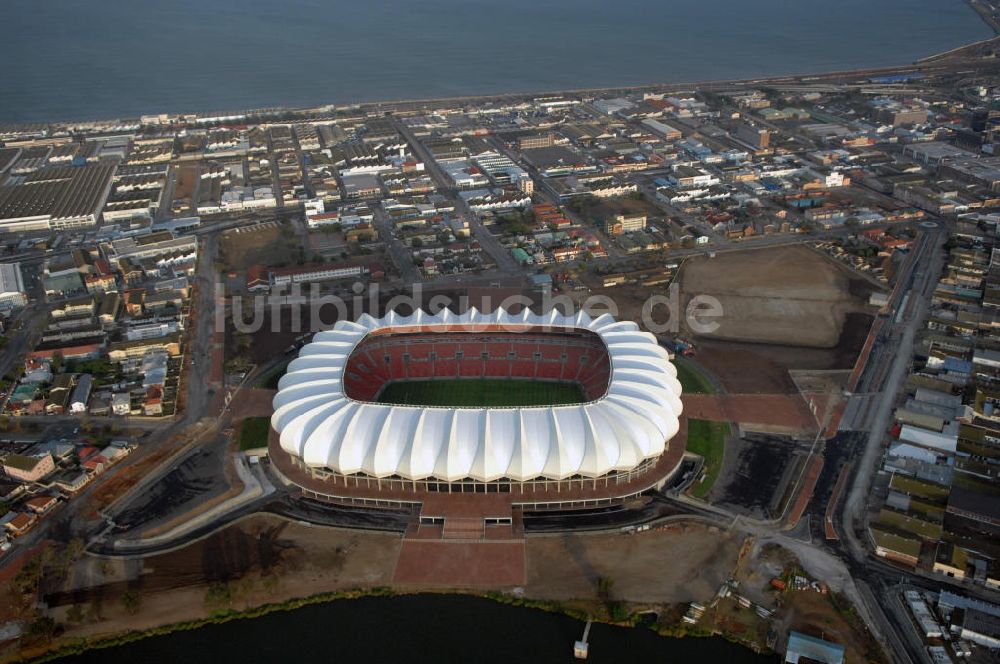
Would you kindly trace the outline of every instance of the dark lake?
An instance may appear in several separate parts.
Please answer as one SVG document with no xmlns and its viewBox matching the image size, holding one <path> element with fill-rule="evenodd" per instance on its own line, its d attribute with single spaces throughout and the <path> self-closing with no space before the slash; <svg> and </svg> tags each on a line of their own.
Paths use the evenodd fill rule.
<svg viewBox="0 0 1000 664">
<path fill-rule="evenodd" d="M 71 660 L 104 664 L 164 662 L 190 664 L 287 662 L 304 663 L 341 662 L 398 663 L 408 662 L 539 663 L 573 662 L 572 643 L 580 638 L 585 624 L 568 617 L 536 610 L 509 606 L 484 599 L 458 595 L 415 595 L 344 600 L 243 620 L 143 640 L 125 646 L 89 652 Z M 664 638 L 647 629 L 594 624 L 590 631 L 590 663 L 628 662 L 758 664 L 777 662 L 775 657 L 765 657 L 719 638 Z"/>
</svg>

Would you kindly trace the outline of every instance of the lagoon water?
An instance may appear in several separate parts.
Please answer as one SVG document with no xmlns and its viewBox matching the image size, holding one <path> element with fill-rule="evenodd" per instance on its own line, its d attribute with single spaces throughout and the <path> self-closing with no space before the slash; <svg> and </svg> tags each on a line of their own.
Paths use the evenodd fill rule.
<svg viewBox="0 0 1000 664">
<path fill-rule="evenodd" d="M 150 638 L 123 646 L 86 652 L 72 661 L 106 664 L 158 663 L 211 664 L 238 662 L 242 664 L 360 662 L 375 664 L 449 664 L 453 663 L 498 664 L 552 664 L 575 661 L 572 655 L 573 642 L 582 635 L 583 623 L 561 615 L 503 605 L 485 599 L 456 595 L 414 595 L 339 601 L 210 626 L 191 631 Z M 774 656 L 763 656 L 719 638 L 662 638 L 647 629 L 594 624 L 590 633 L 588 662 L 623 664 L 631 662 L 693 662 L 737 664 L 766 664 L 778 661 Z"/>
<path fill-rule="evenodd" d="M 193 112 L 473 94 L 738 78 L 906 63 L 992 34 L 963 0 L 506 0 L 502 3 L 467 0 L 0 0 L 0 122 L 125 117 L 157 112 Z"/>
</svg>

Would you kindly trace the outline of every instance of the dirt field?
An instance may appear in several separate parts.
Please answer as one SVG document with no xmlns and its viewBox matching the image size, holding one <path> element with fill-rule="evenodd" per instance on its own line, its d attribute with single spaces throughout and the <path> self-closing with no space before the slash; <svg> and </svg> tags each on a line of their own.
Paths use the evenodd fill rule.
<svg viewBox="0 0 1000 664">
<path fill-rule="evenodd" d="M 253 417 L 263 417 L 270 416 L 273 412 L 272 401 L 277 391 L 273 389 L 251 388 L 244 388 L 239 391 L 230 404 L 230 409 L 234 421 L 239 421 Z"/>
<path fill-rule="evenodd" d="M 84 606 L 99 605 L 101 620 L 70 626 L 67 635 L 78 636 L 124 631 L 206 616 L 212 607 L 205 606 L 207 583 L 228 583 L 232 594 L 230 605 L 236 609 L 324 592 L 375 586 L 389 585 L 401 542 L 399 536 L 362 533 L 303 525 L 268 516 L 255 516 L 181 550 L 136 561 L 115 560 L 106 562 L 86 557 L 79 562 L 69 589 L 47 597 L 62 622 L 63 613 L 74 603 Z M 126 588 L 138 590 L 142 596 L 142 610 L 134 617 L 125 611 L 119 599 Z"/>
<path fill-rule="evenodd" d="M 321 255 L 328 260 L 341 260 L 344 256 L 350 252 L 342 233 L 312 232 L 309 235 L 310 248 L 313 254 L 317 254 Z"/>
<path fill-rule="evenodd" d="M 531 538 L 527 540 L 528 595 L 532 597 L 562 600 L 594 597 L 598 578 L 604 575 L 613 581 L 613 596 L 637 602 L 677 603 L 709 600 L 734 567 L 741 545 L 741 537 L 696 525 L 684 525 L 632 535 L 584 534 Z"/>
<path fill-rule="evenodd" d="M 877 649 L 871 637 L 865 633 L 859 633 L 858 626 L 851 623 L 834 603 L 835 599 L 830 596 L 808 591 L 789 593 L 786 597 L 788 601 L 780 624 L 787 624 L 789 629 L 817 636 L 846 646 L 845 662 L 872 662 Z"/>
<path fill-rule="evenodd" d="M 303 340 L 322 327 L 313 330 L 310 323 L 311 311 L 308 306 L 300 306 L 294 313 L 291 307 L 277 307 L 277 316 L 272 316 L 272 307 L 266 306 L 259 324 L 259 329 L 251 334 L 252 342 L 244 349 L 237 349 L 235 341 L 235 325 L 228 320 L 225 331 L 225 357 L 227 361 L 238 356 L 244 356 L 255 364 L 262 365 L 287 354 L 289 360 L 297 355 L 288 350 L 299 340 Z M 337 321 L 337 311 L 332 307 L 324 307 L 319 313 L 323 324 L 330 326 Z M 248 325 L 254 320 L 253 303 L 249 302 L 246 306 L 244 320 Z"/>
<path fill-rule="evenodd" d="M 290 226 L 285 230 L 279 222 L 268 222 L 260 225 L 237 229 L 225 233 L 220 237 L 219 246 L 220 261 L 225 265 L 225 271 L 244 271 L 250 266 L 257 264 L 274 267 L 289 264 L 295 261 L 299 254 L 300 242 Z"/>
<path fill-rule="evenodd" d="M 778 651 L 783 650 L 789 629 L 821 637 L 846 647 L 846 662 L 878 662 L 877 647 L 870 633 L 854 612 L 846 610 L 850 602 L 841 595 L 835 594 L 839 585 L 836 580 L 837 574 L 825 569 L 809 571 L 816 561 L 804 566 L 794 553 L 785 548 L 771 544 L 762 545 L 758 542 L 751 549 L 751 553 L 743 558 L 737 577 L 741 581 L 739 592 L 753 601 L 776 611 L 772 627 L 779 636 Z M 809 581 L 816 578 L 812 572 L 823 571 L 822 579 L 829 581 L 834 591 L 823 595 L 813 589 L 777 591 L 770 586 L 771 579 L 792 574 L 803 574 Z"/>
<path fill-rule="evenodd" d="M 840 266 L 806 247 L 794 246 L 769 249 L 722 253 L 713 258 L 702 256 L 687 260 L 682 266 L 679 281 L 685 302 L 697 295 L 712 295 L 721 303 L 725 314 L 714 320 L 720 325 L 716 331 L 702 337 L 709 338 L 816 348 L 833 348 L 837 346 L 847 313 L 868 313 L 866 283 L 853 278 Z"/>
<path fill-rule="evenodd" d="M 398 535 L 371 534 L 303 525 L 268 516 L 254 516 L 181 550 L 140 560 L 102 560 L 86 557 L 79 561 L 63 591 L 46 596 L 58 621 L 65 622 L 65 612 L 75 603 L 91 616 L 81 624 L 69 625 L 67 636 L 95 635 L 142 628 L 209 615 L 213 607 L 205 601 L 210 584 L 225 584 L 228 591 L 227 605 L 237 609 L 323 592 L 391 585 L 403 542 Z M 708 601 L 735 566 L 742 539 L 701 526 L 684 525 L 633 535 L 576 535 L 527 539 L 527 596 L 562 600 L 595 598 L 598 577 L 607 576 L 613 580 L 612 596 L 638 602 Z M 135 616 L 126 612 L 120 599 L 126 589 L 139 591 L 143 609 Z"/>
<path fill-rule="evenodd" d="M 136 484 L 149 472 L 154 469 L 177 449 L 171 446 L 163 445 L 144 459 L 119 471 L 105 481 L 88 497 L 84 513 L 96 519 L 98 510 L 105 508 L 125 493 Z"/>
<path fill-rule="evenodd" d="M 130 531 L 126 537 L 134 538 L 154 536 L 165 532 L 185 521 L 240 493 L 244 486 L 235 473 L 230 455 L 225 451 L 230 445 L 229 438 L 220 434 L 208 437 L 201 445 L 186 453 L 177 466 L 133 498 L 115 517 L 117 528 Z"/>
<path fill-rule="evenodd" d="M 665 216 L 664 211 L 653 203 L 642 198 L 629 196 L 607 198 L 589 197 L 582 199 L 575 200 L 566 207 L 570 212 L 591 224 L 598 225 L 606 219 L 615 217 L 617 215 L 645 215 L 648 220 L 662 220 Z"/>
<path fill-rule="evenodd" d="M 682 303 L 698 292 L 721 296 L 726 318 L 733 318 L 723 332 L 733 332 L 732 338 L 692 335 L 697 345 L 696 361 L 716 379 L 727 392 L 747 394 L 774 394 L 799 392 L 788 372 L 851 370 L 872 324 L 872 314 L 866 303 L 873 287 L 867 282 L 850 274 L 847 269 L 804 246 L 724 253 L 713 259 L 697 258 L 686 261 L 679 276 Z M 642 322 L 642 307 L 651 295 L 669 296 L 668 288 L 628 285 L 609 288 L 593 287 L 589 295 L 606 297 L 612 302 L 616 319 Z M 671 323 L 666 306 L 654 308 L 652 317 L 657 324 Z M 758 334 L 755 328 L 763 326 L 769 334 Z M 679 321 L 677 333 L 687 332 Z M 744 289 L 743 281 L 752 284 Z"/>
<path fill-rule="evenodd" d="M 834 348 L 811 348 L 707 339 L 699 339 L 697 361 L 718 379 L 729 393 L 793 393 L 799 391 L 789 371 L 814 371 L 851 370 L 871 324 L 871 316 L 860 313 L 846 314 L 838 343 Z"/>
<path fill-rule="evenodd" d="M 199 179 L 199 169 L 197 165 L 176 166 L 176 179 L 173 194 L 174 202 L 172 206 L 177 213 L 186 213 L 193 211 L 192 202 L 193 198 Z"/>
</svg>

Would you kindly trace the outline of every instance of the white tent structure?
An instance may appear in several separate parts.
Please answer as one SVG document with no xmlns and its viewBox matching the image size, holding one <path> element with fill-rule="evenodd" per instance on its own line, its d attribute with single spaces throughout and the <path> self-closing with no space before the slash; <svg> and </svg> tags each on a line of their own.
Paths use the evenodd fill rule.
<svg viewBox="0 0 1000 664">
<path fill-rule="evenodd" d="M 505 478 L 515 481 L 602 476 L 612 471 L 628 471 L 663 453 L 667 442 L 678 432 L 682 393 L 675 369 L 653 335 L 640 331 L 634 322 L 617 322 L 607 313 L 595 319 L 583 312 L 575 315 L 495 312 L 486 314 L 473 309 L 461 315 L 444 309 L 436 315 L 420 311 L 406 317 L 392 312 L 377 320 L 365 313 L 357 322 L 339 321 L 332 330 L 320 332 L 300 352 L 279 382 L 271 423 L 284 450 L 311 467 L 326 468 L 341 474 L 361 473 L 380 478 L 395 476 L 411 480 L 434 479 L 450 482 L 469 480 L 487 482 Z M 344 394 L 343 373 L 352 352 L 370 332 L 389 328 L 397 332 L 429 326 L 435 331 L 472 331 L 499 326 L 513 332 L 526 327 L 588 330 L 601 337 L 610 358 L 611 374 L 607 392 L 595 401 L 577 405 L 506 408 L 449 408 L 426 406 L 405 406 L 357 401 Z"/>
</svg>

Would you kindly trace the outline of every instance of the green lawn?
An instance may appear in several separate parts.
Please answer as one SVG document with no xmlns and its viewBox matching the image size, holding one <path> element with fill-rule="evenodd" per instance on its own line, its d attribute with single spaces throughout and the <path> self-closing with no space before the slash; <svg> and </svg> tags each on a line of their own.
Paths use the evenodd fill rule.
<svg viewBox="0 0 1000 664">
<path fill-rule="evenodd" d="M 681 358 L 675 358 L 674 363 L 677 370 L 677 377 L 681 384 L 684 393 L 695 394 L 712 394 L 716 392 L 715 388 L 708 379 L 691 364 Z"/>
<path fill-rule="evenodd" d="M 277 365 L 258 377 L 256 383 L 256 387 L 267 389 L 277 389 L 279 379 L 286 373 L 291 357 Z"/>
<path fill-rule="evenodd" d="M 394 382 L 386 386 L 378 398 L 378 402 L 409 405 L 468 407 L 507 407 L 553 405 L 583 403 L 585 399 L 576 384 L 541 381 L 472 378 L 466 379 L 407 381 Z"/>
<path fill-rule="evenodd" d="M 704 459 L 704 476 L 700 482 L 696 481 L 692 486 L 691 492 L 695 497 L 704 498 L 711 489 L 718 476 L 724 456 L 725 439 L 730 431 L 730 426 L 725 423 L 712 422 L 703 420 L 688 419 L 688 431 L 687 450 L 693 453 L 701 455 Z"/>
<path fill-rule="evenodd" d="M 240 450 L 246 450 L 266 447 L 268 439 L 270 427 L 270 417 L 254 417 L 243 420 L 239 436 Z"/>
</svg>

